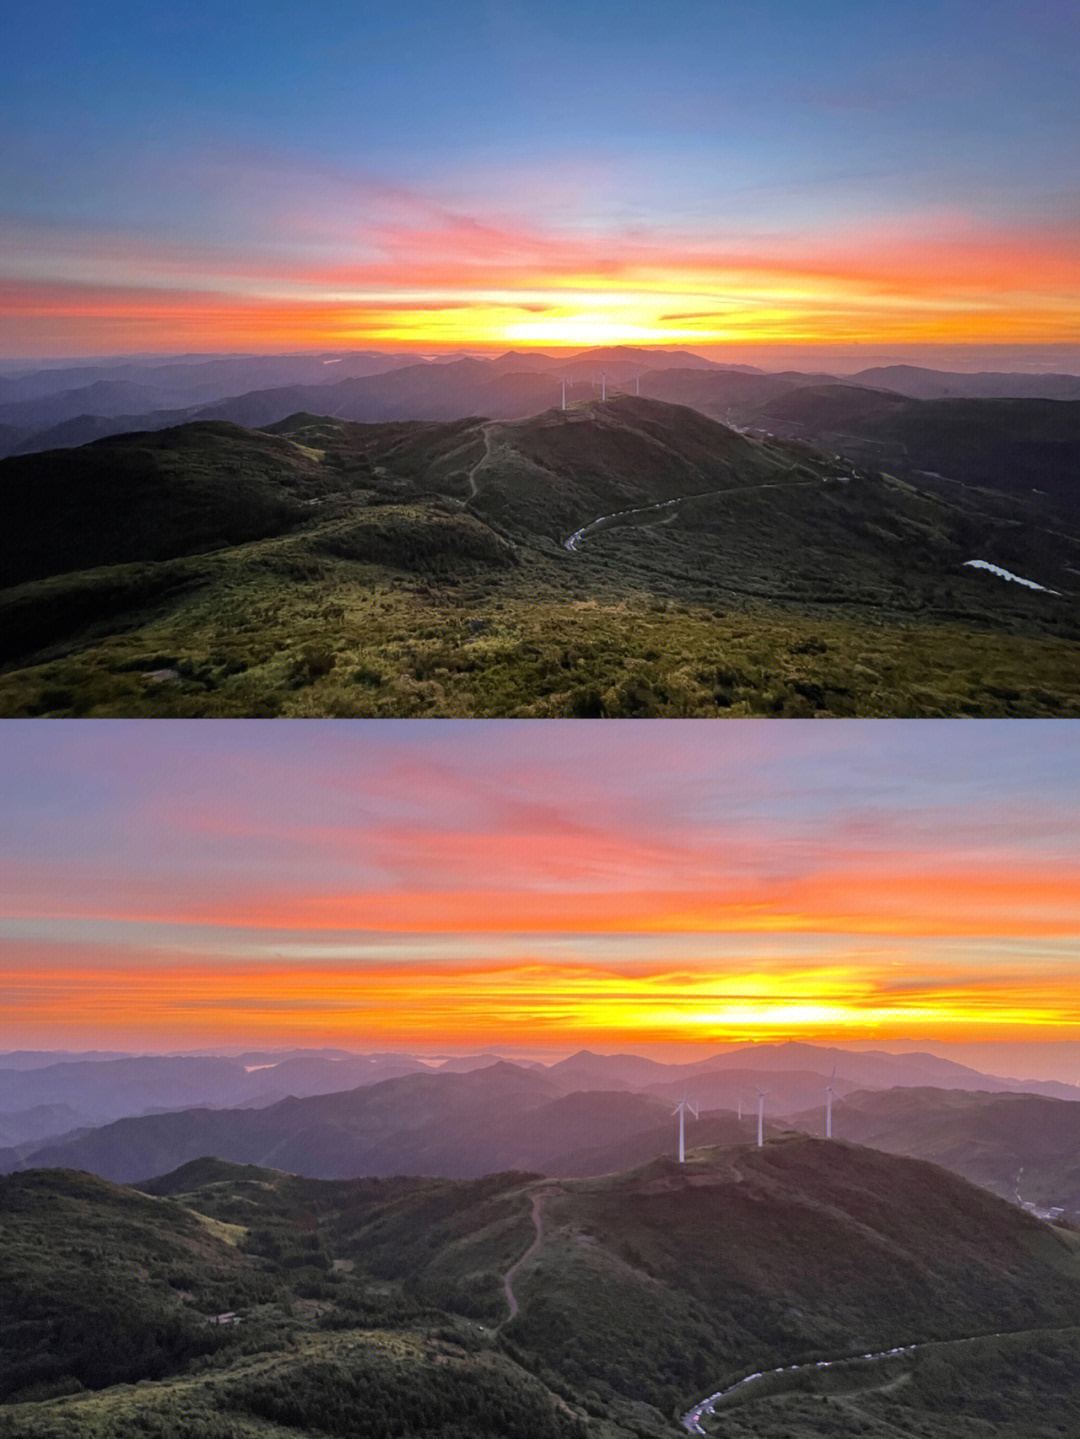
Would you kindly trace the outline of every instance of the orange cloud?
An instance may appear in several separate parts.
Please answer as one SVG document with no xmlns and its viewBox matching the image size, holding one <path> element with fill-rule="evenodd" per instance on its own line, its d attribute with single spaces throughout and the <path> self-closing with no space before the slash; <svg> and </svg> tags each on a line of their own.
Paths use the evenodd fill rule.
<svg viewBox="0 0 1080 1439">
<path fill-rule="evenodd" d="M 74 1024 L 104 1032 L 248 1042 L 260 1040 L 428 1044 L 551 1043 L 707 1042 L 797 1034 L 802 1037 L 921 1034 L 941 1038 L 1067 1034 L 1080 1020 L 1080 997 L 1055 974 L 1038 971 L 963 987 L 941 982 L 924 961 L 899 984 L 890 968 L 845 965 L 793 966 L 779 974 L 738 967 L 687 973 L 660 965 L 611 967 L 582 963 L 546 963 L 523 956 L 485 964 L 241 965 L 225 960 L 213 964 L 125 965 L 103 958 L 83 969 L 40 951 L 32 964 L 11 964 L 3 974 L 12 1019 L 25 1031 L 61 1033 Z"/>
<path fill-rule="evenodd" d="M 412 199 L 391 202 L 357 232 L 355 219 L 283 217 L 288 245 L 233 253 L 93 232 L 77 239 L 52 230 L 10 235 L 26 257 L 0 288 L 0 315 L 12 325 L 22 352 L 45 340 L 86 351 L 94 334 L 106 349 L 144 348 L 167 337 L 168 347 L 279 349 L 368 345 L 423 349 L 464 345 L 630 343 L 753 344 L 1073 342 L 1080 327 L 1080 262 L 1068 232 L 976 228 L 963 216 L 929 212 L 863 224 L 838 235 L 771 237 L 766 245 L 683 234 L 609 237 L 551 233 L 507 218 L 482 222 Z M 294 258 L 304 250 L 296 231 L 308 232 L 313 260 Z"/>
<path fill-rule="evenodd" d="M 942 861 L 941 868 L 901 866 L 871 871 L 851 865 L 785 879 L 726 878 L 689 887 L 559 888 L 557 884 L 528 887 L 508 881 L 485 887 L 411 888 L 260 892 L 251 888 L 219 897 L 201 887 L 182 900 L 94 895 L 92 882 L 79 895 L 24 891 L 16 909 L 20 918 L 76 917 L 278 930 L 374 930 L 392 933 L 462 933 L 555 932 L 589 934 L 739 933 L 748 932 L 954 936 L 973 934 L 1026 937 L 1080 934 L 1075 868 L 1067 866 L 1019 872 L 1014 868 L 963 870 Z"/>
</svg>

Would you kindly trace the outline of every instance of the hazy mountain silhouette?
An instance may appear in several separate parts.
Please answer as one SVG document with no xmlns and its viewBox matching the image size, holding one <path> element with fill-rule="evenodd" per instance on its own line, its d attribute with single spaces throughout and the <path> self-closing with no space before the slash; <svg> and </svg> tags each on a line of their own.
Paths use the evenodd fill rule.
<svg viewBox="0 0 1080 1439">
<path fill-rule="evenodd" d="M 224 419 L 250 427 L 271 424 L 299 410 L 366 422 L 451 419 L 472 413 L 494 418 L 519 418 L 560 402 L 562 379 L 572 381 L 570 399 L 599 398 L 602 372 L 610 387 L 639 388 L 642 395 L 699 408 L 716 418 L 752 419 L 754 409 L 797 389 L 825 385 L 890 390 L 913 399 L 1018 397 L 1080 401 L 1080 377 L 1064 375 L 950 373 L 904 365 L 876 368 L 845 376 L 795 371 L 766 372 L 752 366 L 725 365 L 688 352 L 609 347 L 556 356 L 533 352 L 508 353 L 494 358 L 464 354 L 428 358 L 371 352 L 336 355 L 194 357 L 176 360 L 125 361 L 37 370 L 0 379 L 0 455 L 85 443 L 108 434 L 169 427 L 194 419 Z"/>
</svg>

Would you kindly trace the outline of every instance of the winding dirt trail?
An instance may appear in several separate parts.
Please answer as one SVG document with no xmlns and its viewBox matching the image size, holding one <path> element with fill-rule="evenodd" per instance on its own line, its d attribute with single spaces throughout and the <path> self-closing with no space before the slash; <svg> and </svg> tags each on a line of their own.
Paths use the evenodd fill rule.
<svg viewBox="0 0 1080 1439">
<path fill-rule="evenodd" d="M 548 1191 L 534 1194 L 532 1202 L 532 1218 L 536 1231 L 536 1235 L 531 1245 L 506 1272 L 503 1279 L 504 1291 L 509 1311 L 507 1318 L 503 1323 L 509 1323 L 519 1313 L 519 1304 L 513 1289 L 513 1280 L 517 1273 L 539 1248 L 543 1241 L 543 1228 L 542 1207 L 548 1196 Z"/>
<path fill-rule="evenodd" d="M 485 422 L 480 426 L 484 441 L 484 451 L 481 457 L 467 472 L 466 476 L 470 489 L 470 498 L 475 498 L 479 493 L 475 474 L 491 459 L 491 431 L 494 422 Z"/>
</svg>

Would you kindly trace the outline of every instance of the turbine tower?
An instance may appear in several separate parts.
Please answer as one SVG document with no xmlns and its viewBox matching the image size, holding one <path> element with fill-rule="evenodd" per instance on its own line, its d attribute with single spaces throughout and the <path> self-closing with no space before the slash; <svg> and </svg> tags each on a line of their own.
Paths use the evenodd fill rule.
<svg viewBox="0 0 1080 1439">
<path fill-rule="evenodd" d="M 825 1139 L 832 1139 L 832 1109 L 834 1094 L 833 1082 L 835 1079 L 835 1064 L 826 1089 Z"/>
<path fill-rule="evenodd" d="M 757 1148 L 763 1147 L 763 1125 L 764 1101 L 769 1092 L 757 1089 L 758 1101 L 757 1130 Z"/>
<path fill-rule="evenodd" d="M 635 396 L 640 396 L 640 371 L 635 373 Z"/>
<path fill-rule="evenodd" d="M 685 1162 L 685 1114 L 688 1109 L 696 1120 L 700 1112 L 697 1106 L 684 1099 L 677 1104 L 672 1112 L 679 1116 L 678 1143 L 678 1160 L 680 1164 Z"/>
<path fill-rule="evenodd" d="M 561 382 L 562 386 L 562 391 L 561 408 L 564 412 L 566 409 L 566 392 L 567 382 L 565 377 L 563 377 Z"/>
<path fill-rule="evenodd" d="M 606 400 L 606 373 L 601 371 L 602 402 Z"/>
</svg>

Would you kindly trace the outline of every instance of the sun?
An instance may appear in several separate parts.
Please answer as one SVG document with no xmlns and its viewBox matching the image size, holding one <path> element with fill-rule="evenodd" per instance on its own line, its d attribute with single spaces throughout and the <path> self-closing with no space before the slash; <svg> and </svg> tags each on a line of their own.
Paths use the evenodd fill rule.
<svg viewBox="0 0 1080 1439">
<path fill-rule="evenodd" d="M 508 341 L 556 345 L 592 347 L 610 345 L 648 344 L 686 338 L 692 333 L 600 313 L 580 313 L 563 316 L 551 316 L 508 324 L 503 331 Z"/>
</svg>

